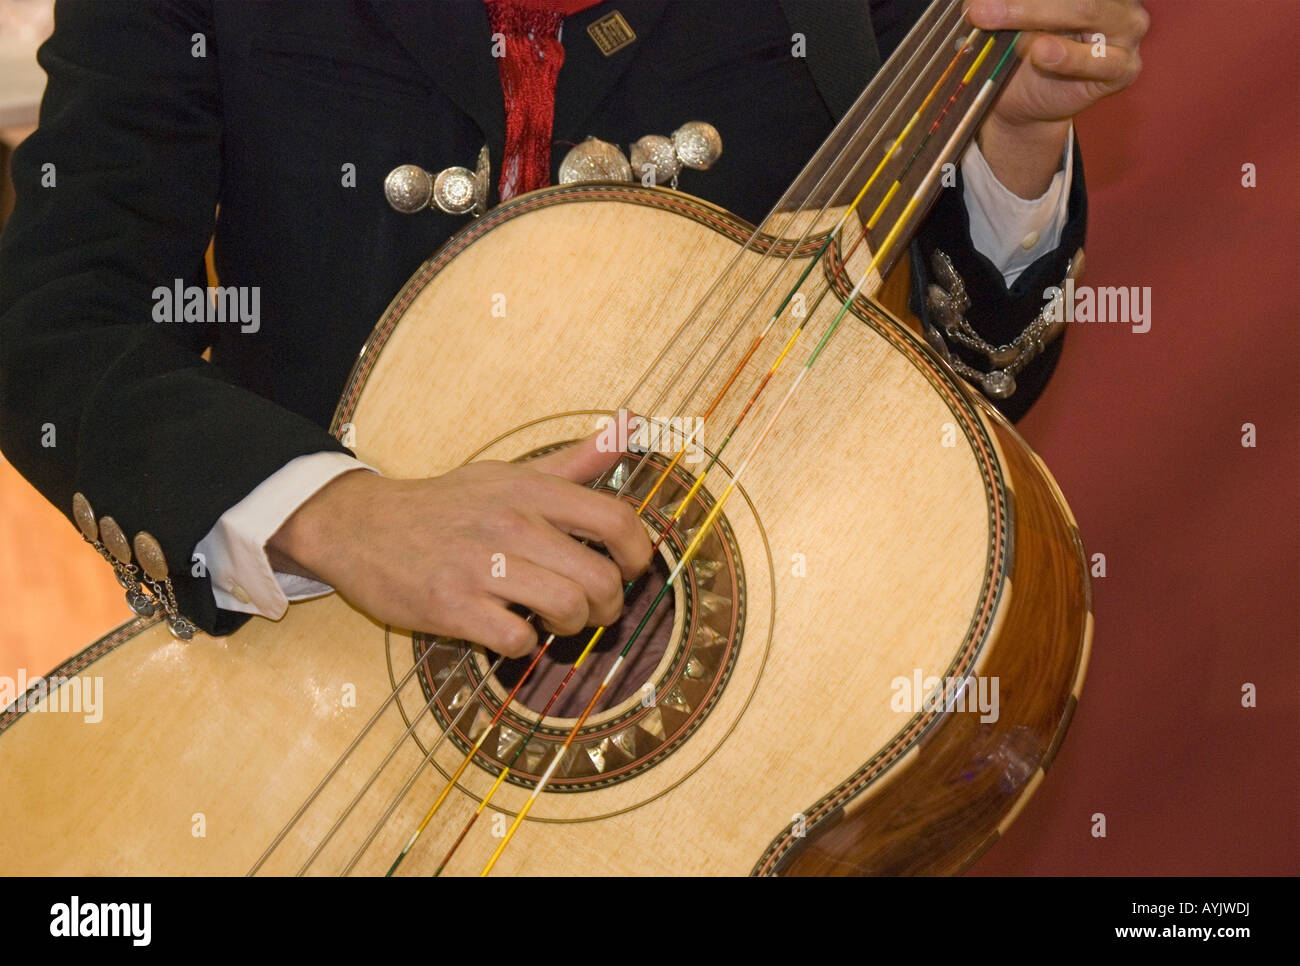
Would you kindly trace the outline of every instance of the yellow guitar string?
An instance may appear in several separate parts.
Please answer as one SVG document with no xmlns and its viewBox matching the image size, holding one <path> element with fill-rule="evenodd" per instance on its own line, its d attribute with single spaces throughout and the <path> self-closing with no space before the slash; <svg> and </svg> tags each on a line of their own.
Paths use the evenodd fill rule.
<svg viewBox="0 0 1300 966">
<path fill-rule="evenodd" d="M 830 237 L 836 236 L 849 221 L 868 192 L 934 99 L 978 34 L 979 30 L 972 30 L 955 56 L 885 153 L 876 167 L 832 231 Z M 401 851 L 390 872 L 397 867 L 447 798 L 450 788 L 464 773 L 472 759 L 481 749 L 489 731 L 489 726 L 470 751 L 419 824 L 416 830 Z M 698 426 L 663 471 L 636 509 L 637 516 L 641 516 L 661 487 L 678 465 L 699 431 Z M 708 473 L 707 469 L 696 481 L 670 518 L 669 527 L 678 520 L 703 485 Z M 795 343 L 806 322 L 805 320 L 789 339 L 768 371 L 768 376 L 775 373 Z M 573 667 L 577 669 L 606 630 L 603 626 L 597 628 Z M 780 311 L 769 322 L 740 366 L 744 366 L 753 352 L 771 331 L 779 317 Z M 877 210 L 877 216 L 898 189 L 898 180 Z M 730 385 L 730 381 L 710 406 L 709 413 L 718 404 Z M 485 798 L 484 805 L 491 798 L 500 782 L 496 782 Z"/>
<path fill-rule="evenodd" d="M 970 48 L 971 42 L 979 31 L 972 31 L 961 48 L 904 127 L 902 131 L 889 147 L 877 166 L 832 231 L 831 237 L 837 235 L 849 221 L 864 198 L 890 160 L 899 149 L 917 122 L 924 114 L 938 92 L 951 75 L 963 54 Z M 662 470 L 658 479 L 637 507 L 638 516 L 642 515 L 663 484 L 670 476 L 683 457 L 699 430 L 698 426 L 689 438 L 667 466 Z M 670 517 L 665 533 L 679 520 L 704 484 L 709 472 L 716 463 L 716 457 L 696 480 Z M 795 344 L 806 323 L 806 320 L 791 335 L 768 370 L 759 391 L 766 385 L 768 379 L 777 372 Z M 780 311 L 771 320 L 755 342 L 754 346 L 741 362 L 739 368 L 743 368 L 754 350 L 766 337 L 779 317 Z M 536 796 L 532 796 L 525 804 L 524 808 L 516 818 L 503 840 L 502 847 L 513 835 L 513 831 L 526 815 Z M 589 711 L 583 715 L 575 729 L 571 731 L 570 736 L 556 754 L 555 758 L 557 762 L 565 752 L 593 705 L 589 705 Z M 873 224 L 880 212 L 884 210 L 899 188 L 897 179 L 885 199 L 878 208 L 877 213 L 872 219 Z M 710 406 L 708 411 L 710 414 L 731 386 L 730 380 Z M 596 639 L 604 632 L 605 628 L 599 627 L 578 662 L 589 652 Z M 749 410 L 748 405 L 728 434 L 728 441 Z M 500 782 L 496 782 L 485 797 L 484 804 L 491 798 Z M 603 683 L 592 700 L 598 700 L 605 687 Z M 693 555 L 695 546 L 698 546 L 699 538 L 697 534 L 696 542 L 687 553 Z M 544 787 L 546 782 L 545 777 L 538 783 L 538 787 Z M 879 261 L 877 257 L 868 273 L 875 268 Z M 614 669 L 621 663 L 621 658 L 615 662 Z M 464 762 L 458 775 L 464 771 Z M 575 662 L 575 669 L 579 665 Z M 496 863 L 493 857 L 492 864 Z"/>
<path fill-rule="evenodd" d="M 811 370 L 821 352 L 836 331 L 849 308 L 862 289 L 862 286 L 879 266 L 886 253 L 892 250 L 894 244 L 910 217 L 914 215 L 930 182 L 936 169 L 932 168 L 930 173 L 914 193 L 900 216 L 874 256 L 857 284 L 849 294 L 836 317 L 827 328 L 827 332 L 811 354 L 793 383 L 768 421 L 762 432 L 754 442 L 744 460 L 737 469 L 732 479 L 714 504 L 703 522 L 695 531 L 695 536 L 686 548 L 679 561 L 668 578 L 667 585 L 671 586 L 681 572 L 690 561 L 707 535 L 708 531 L 722 512 L 725 505 L 738 484 L 741 476 L 765 441 L 779 418 L 802 385 L 804 379 Z M 504 836 L 480 873 L 481 876 L 489 875 L 519 827 L 545 788 L 556 768 L 571 744 L 577 733 L 595 705 L 612 679 L 623 660 L 620 655 L 591 699 L 586 708 L 571 730 L 545 772 L 511 824 Z M 967 85 L 992 50 L 996 42 L 996 36 L 992 36 L 962 81 L 963 86 Z M 996 77 L 996 72 L 985 84 L 983 89 L 967 114 L 967 121 L 958 126 L 958 130 L 948 142 L 953 143 L 974 112 L 974 108 L 987 97 L 993 86 L 993 81 Z M 861 201 L 866 192 L 862 191 L 854 203 L 854 207 Z M 777 366 L 784 358 L 788 348 L 782 352 L 776 364 Z M 902 138 L 896 139 L 892 151 L 896 149 Z M 1015 48 L 1013 42 L 1008 52 Z M 979 31 L 972 31 L 972 36 Z M 849 214 L 854 210 L 850 207 Z M 1000 64 L 997 69 L 1002 69 Z M 963 52 L 967 47 L 963 46 Z M 675 513 L 673 520 L 677 517 Z"/>
<path fill-rule="evenodd" d="M 964 42 L 957 54 L 923 101 L 920 106 L 891 145 L 872 174 L 835 227 L 829 237 L 834 237 L 841 231 L 891 158 L 897 151 L 949 76 L 962 56 L 970 47 L 973 40 L 978 34 L 979 30 L 973 30 Z M 622 662 L 621 656 L 611 668 L 606 680 L 597 691 L 585 712 L 556 756 L 546 774 L 535 789 L 494 854 L 483 874 L 486 874 L 504 849 L 529 809 L 545 786 L 554 768 L 568 747 L 592 708 L 603 693 L 613 674 Z M 694 555 L 708 529 L 716 519 L 721 510 L 721 506 L 734 490 L 737 481 L 738 473 L 726 489 L 685 553 L 669 579 L 669 585 Z M 919 192 L 910 201 L 863 276 L 863 282 L 875 271 L 885 254 L 891 250 L 898 235 L 919 204 L 920 199 Z M 462 763 L 455 776 L 439 797 L 403 853 L 403 856 L 445 799 L 450 788 L 463 773 L 469 763 L 481 748 L 490 728 L 486 730 Z M 637 514 L 642 515 L 645 509 L 681 459 L 689 447 L 691 440 L 689 438 L 670 463 L 662 472 L 651 490 L 637 507 Z M 995 38 L 990 38 L 965 75 L 957 92 L 953 95 L 954 99 L 973 77 L 994 46 Z M 705 471 L 692 487 L 670 518 L 668 530 L 679 519 L 695 495 L 703 485 L 708 471 Z M 768 372 L 768 378 L 778 370 L 805 326 L 806 322 L 798 327 L 781 351 Z M 867 231 L 874 224 L 901 187 L 901 180 L 897 179 L 867 224 Z M 603 634 L 606 628 L 602 626 L 596 630 L 591 639 L 573 666 L 572 671 L 577 670 Z M 470 820 L 470 825 L 484 809 L 510 769 L 508 765 L 491 788 Z M 805 365 L 805 372 L 811 365 L 843 316 L 844 308 L 832 324 L 831 329 Z M 778 416 L 783 409 L 801 382 L 805 373 L 802 372 L 776 412 Z M 780 311 L 770 320 L 768 326 L 756 341 L 755 348 L 762 342 L 779 317 Z M 749 409 L 749 405 L 728 434 L 728 440 L 734 432 Z M 771 421 L 768 427 L 760 437 L 759 444 L 765 439 L 772 425 Z M 859 282 L 849 300 L 850 304 L 863 283 Z M 692 434 L 692 440 L 699 431 L 698 427 Z M 818 300 L 818 305 L 826 293 L 824 291 Z M 710 469 L 716 462 L 716 456 L 710 464 Z M 730 385 L 730 381 L 723 391 L 724 395 Z M 714 406 L 720 401 L 721 395 L 715 400 Z M 561 690 L 572 674 L 561 685 Z M 741 364 L 742 369 L 749 356 Z M 551 700 L 558 696 L 558 690 Z M 746 464 L 750 461 L 747 457 Z"/>
</svg>

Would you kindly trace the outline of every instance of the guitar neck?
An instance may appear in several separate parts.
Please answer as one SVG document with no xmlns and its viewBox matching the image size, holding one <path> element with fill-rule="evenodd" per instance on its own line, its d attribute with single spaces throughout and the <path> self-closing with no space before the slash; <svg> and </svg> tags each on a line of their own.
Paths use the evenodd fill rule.
<svg viewBox="0 0 1300 966">
<path fill-rule="evenodd" d="M 852 206 L 869 250 L 876 255 L 875 269 L 883 276 L 899 259 L 942 188 L 955 186 L 958 161 L 999 92 L 1018 64 L 1015 33 L 976 31 L 964 19 L 960 0 L 936 0 L 830 134 L 765 221 L 765 225 L 788 211 Z"/>
</svg>

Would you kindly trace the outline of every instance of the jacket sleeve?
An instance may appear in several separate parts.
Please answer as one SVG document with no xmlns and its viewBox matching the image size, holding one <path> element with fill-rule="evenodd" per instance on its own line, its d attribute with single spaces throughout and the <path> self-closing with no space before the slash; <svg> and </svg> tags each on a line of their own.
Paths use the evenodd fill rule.
<svg viewBox="0 0 1300 966">
<path fill-rule="evenodd" d="M 913 242 L 911 252 L 913 292 L 910 308 L 922 321 L 932 344 L 944 327 L 931 303 L 932 285 L 948 290 L 950 278 L 941 278 L 936 271 L 936 252 L 947 256 L 970 302 L 963 316 L 982 340 L 997 348 L 1008 345 L 1031 325 L 1045 306 L 1044 291 L 1051 287 L 1061 287 L 1075 254 L 1083 247 L 1086 232 L 1087 202 L 1083 165 L 1076 131 L 1067 218 L 1058 247 L 1035 260 L 1008 289 L 998 267 L 976 249 L 970 235 L 970 220 L 964 201 L 964 185 L 958 165 L 957 186 L 943 190 Z M 1014 377 L 1015 390 L 1005 397 L 991 400 L 1011 421 L 1019 420 L 1043 391 L 1061 355 L 1065 335 L 1063 331 L 1051 338 Z M 871 17 L 882 56 L 888 57 L 927 8 L 930 0 L 871 0 Z M 977 374 L 990 371 L 988 355 L 947 338 L 941 350 Z M 978 385 L 979 378 L 966 372 L 968 380 Z"/>
<path fill-rule="evenodd" d="M 943 340 L 941 351 L 955 360 L 960 373 L 963 366 L 980 374 L 996 369 L 986 353 L 945 335 L 945 320 L 936 308 L 934 295 L 953 292 L 952 276 L 944 277 L 942 253 L 959 279 L 967 304 L 961 313 L 979 338 L 992 347 L 1010 347 L 1047 307 L 1047 290 L 1061 287 L 1086 238 L 1087 200 L 1083 163 L 1076 135 L 1067 216 L 1058 246 L 1029 265 L 1008 289 L 998 267 L 975 248 L 970 236 L 970 220 L 963 196 L 964 187 L 959 167 L 956 186 L 940 192 L 937 202 L 917 234 L 912 246 L 913 288 L 911 308 L 923 320 L 929 341 Z M 1030 347 L 1027 362 L 1013 375 L 1014 390 L 1003 397 L 991 396 L 991 400 L 1011 421 L 1019 420 L 1043 391 L 1063 351 L 1065 332 L 1049 330 L 1039 346 Z M 979 388 L 981 379 L 966 372 L 962 373 Z"/>
<path fill-rule="evenodd" d="M 225 373 L 202 358 L 208 322 L 154 321 L 155 288 L 205 284 L 203 258 L 220 200 L 222 121 L 214 35 L 207 3 L 190 0 L 145 3 L 59 2 L 53 35 L 37 55 L 49 78 L 38 130 L 17 149 L 12 163 L 17 205 L 0 242 L 0 447 L 18 470 L 69 518 L 75 491 L 84 494 L 96 514 L 113 516 L 129 537 L 147 530 L 164 548 L 180 612 L 209 633 L 229 633 L 248 617 L 217 608 L 205 569 L 191 561 L 191 553 L 221 514 L 289 460 L 312 451 L 346 451 L 325 429 L 235 384 Z"/>
</svg>

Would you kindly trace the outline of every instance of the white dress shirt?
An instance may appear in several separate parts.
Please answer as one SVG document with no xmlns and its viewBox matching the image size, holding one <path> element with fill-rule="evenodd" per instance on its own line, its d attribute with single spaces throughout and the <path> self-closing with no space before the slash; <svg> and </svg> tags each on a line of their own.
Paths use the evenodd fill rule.
<svg viewBox="0 0 1300 966">
<path fill-rule="evenodd" d="M 264 546 L 294 511 L 330 481 L 351 469 L 374 469 L 343 453 L 323 452 L 294 458 L 226 512 L 197 546 L 211 578 L 218 607 L 279 620 L 286 612 L 289 602 L 331 593 L 332 587 L 317 581 L 273 571 Z M 1021 199 L 999 182 L 974 141 L 960 162 L 973 245 L 999 267 L 1008 288 L 1032 262 L 1057 247 L 1067 218 L 1067 203 L 1071 185 L 1074 132 L 1071 127 L 1062 167 L 1043 196 L 1033 200 Z"/>
</svg>

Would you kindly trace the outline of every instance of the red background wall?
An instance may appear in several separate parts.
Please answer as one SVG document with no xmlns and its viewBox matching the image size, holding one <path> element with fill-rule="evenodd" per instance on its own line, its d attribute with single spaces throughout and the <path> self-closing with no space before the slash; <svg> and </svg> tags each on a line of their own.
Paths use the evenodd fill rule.
<svg viewBox="0 0 1300 966">
<path fill-rule="evenodd" d="M 1085 284 L 1152 287 L 1152 325 L 1145 335 L 1117 325 L 1072 324 L 1059 373 L 1020 429 L 1053 469 L 1077 516 L 1088 552 L 1106 554 L 1107 577 L 1094 581 L 1096 628 L 1087 680 L 1069 737 L 1039 792 L 1004 839 L 975 866 L 976 874 L 1300 874 L 1300 552 L 1300 434 L 1297 430 L 1300 296 L 1300 2 L 1296 0 L 1148 0 L 1153 25 L 1143 47 L 1144 71 L 1135 88 L 1088 111 L 1078 122 L 1091 198 Z M 1242 164 L 1257 166 L 1258 187 L 1242 187 Z M 1242 708 L 1243 683 L 1256 685 L 1258 707 Z M 1256 425 L 1257 447 L 1242 448 L 1243 423 Z M 1106 815 L 1106 838 L 1092 837 L 1092 816 Z"/>
</svg>

